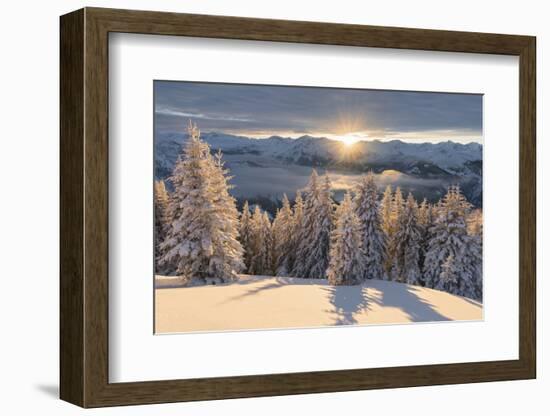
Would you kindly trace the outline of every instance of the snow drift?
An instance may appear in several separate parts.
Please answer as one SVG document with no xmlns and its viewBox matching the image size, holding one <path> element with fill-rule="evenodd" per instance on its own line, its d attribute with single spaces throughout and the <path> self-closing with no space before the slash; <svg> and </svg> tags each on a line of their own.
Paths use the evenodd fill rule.
<svg viewBox="0 0 550 416">
<path fill-rule="evenodd" d="M 325 279 L 312 279 L 240 275 L 237 282 L 218 285 L 183 287 L 177 277 L 155 276 L 155 333 L 163 333 L 257 329 L 298 328 L 340 325 L 391 324 L 421 322 L 482 320 L 483 316 L 482 304 L 466 298 L 427 288 L 388 281 L 370 280 L 359 286 L 331 286 Z"/>
</svg>

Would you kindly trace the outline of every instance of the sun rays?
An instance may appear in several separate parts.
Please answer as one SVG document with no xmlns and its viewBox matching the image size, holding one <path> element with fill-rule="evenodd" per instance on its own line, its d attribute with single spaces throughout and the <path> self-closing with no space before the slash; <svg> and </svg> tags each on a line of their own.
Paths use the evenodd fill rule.
<svg viewBox="0 0 550 416">
<path fill-rule="evenodd" d="M 366 138 L 355 133 L 349 133 L 340 137 L 340 141 L 342 141 L 346 147 L 350 147 L 352 146 L 357 142 L 361 140 L 365 140 Z"/>
</svg>

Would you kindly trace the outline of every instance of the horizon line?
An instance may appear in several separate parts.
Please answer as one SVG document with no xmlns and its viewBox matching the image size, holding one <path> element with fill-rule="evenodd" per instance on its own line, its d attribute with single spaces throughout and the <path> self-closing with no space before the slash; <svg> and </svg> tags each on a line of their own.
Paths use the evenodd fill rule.
<svg viewBox="0 0 550 416">
<path fill-rule="evenodd" d="M 346 143 L 343 139 L 346 135 L 314 133 L 297 133 L 293 135 L 287 134 L 277 134 L 276 132 L 269 134 L 237 133 L 226 132 L 219 130 L 200 130 L 201 134 L 209 135 L 214 134 L 236 137 L 253 140 L 266 140 L 274 138 L 279 138 L 285 140 L 296 140 L 308 138 L 317 139 L 322 139 Z M 464 145 L 475 144 L 483 145 L 483 136 L 478 139 L 469 137 L 461 137 L 457 139 L 453 139 L 448 137 L 434 138 L 392 137 L 367 137 L 356 135 L 353 143 L 364 142 L 376 142 L 387 143 L 395 141 L 410 144 L 434 144 L 447 142 Z M 175 131 L 163 131 L 155 132 L 154 136 L 161 135 L 172 134 L 176 135 L 187 136 L 187 132 Z"/>
</svg>

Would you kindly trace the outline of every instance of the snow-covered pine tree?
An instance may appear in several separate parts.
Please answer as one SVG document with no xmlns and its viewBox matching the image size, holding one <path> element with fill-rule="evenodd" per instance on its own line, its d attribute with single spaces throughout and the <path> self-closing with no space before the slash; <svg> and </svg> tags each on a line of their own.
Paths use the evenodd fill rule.
<svg viewBox="0 0 550 416">
<path fill-rule="evenodd" d="M 190 122 L 188 129 L 189 138 L 175 165 L 171 179 L 174 189 L 170 199 L 169 209 L 171 217 L 171 221 L 165 241 L 161 245 L 162 255 L 160 259 L 160 267 L 171 267 L 173 273 L 179 274 L 189 281 L 196 279 L 206 282 L 211 281 L 228 281 L 237 278 L 237 273 L 242 269 L 242 247 L 237 240 L 238 230 L 238 216 L 234 201 L 227 192 L 227 173 L 210 154 L 209 146 L 201 140 L 198 128 Z"/>
<path fill-rule="evenodd" d="M 292 221 L 290 235 L 290 242 L 289 240 L 290 247 L 289 251 L 288 272 L 289 275 L 294 276 L 293 272 L 296 260 L 296 253 L 298 248 L 300 244 L 302 233 L 304 214 L 304 204 L 301 191 L 299 189 L 296 193 L 296 197 L 294 203 L 292 211 Z"/>
<path fill-rule="evenodd" d="M 228 183 L 232 177 L 224 166 L 222 158 L 222 154 L 219 149 L 214 158 L 214 168 L 210 177 L 210 187 L 213 195 L 211 208 L 214 220 L 212 226 L 213 255 L 210 259 L 209 266 L 209 274 L 215 278 L 226 275 L 227 279 L 236 277 L 236 274 L 244 269 L 243 256 L 244 252 L 243 248 L 238 239 L 239 235 L 239 213 L 236 204 L 236 200 L 230 195 L 229 190 L 234 187 Z"/>
<path fill-rule="evenodd" d="M 281 209 L 277 207 L 273 221 L 271 224 L 271 257 L 272 261 L 271 268 L 274 272 L 274 275 L 277 275 L 276 270 L 277 272 L 277 263 L 279 255 L 278 253 L 279 249 L 275 235 L 279 233 L 278 224 L 276 228 L 275 225 Z"/>
<path fill-rule="evenodd" d="M 308 184 L 305 190 L 305 198 L 303 219 L 301 228 L 296 257 L 292 275 L 297 277 L 310 278 L 325 278 L 328 263 L 330 239 L 330 234 L 332 227 L 334 212 L 334 206 L 331 194 L 331 184 L 327 174 L 322 182 L 314 169 Z"/>
<path fill-rule="evenodd" d="M 361 245 L 361 225 L 357 216 L 353 208 L 353 204 L 349 193 L 346 193 L 342 202 L 337 208 L 336 217 L 336 224 L 334 229 L 331 234 L 331 243 L 329 255 L 329 265 L 326 273 L 328 278 L 329 284 L 336 285 L 351 285 L 360 283 L 363 279 L 365 274 L 364 268 L 365 262 L 364 254 Z"/>
<path fill-rule="evenodd" d="M 154 183 L 154 209 L 155 227 L 154 231 L 155 235 L 155 273 L 161 273 L 162 270 L 159 264 L 159 260 L 161 255 L 161 243 L 165 240 L 170 222 L 168 211 L 169 197 L 164 181 L 159 180 Z"/>
<path fill-rule="evenodd" d="M 465 199 L 457 186 L 451 186 L 437 209 L 437 216 L 430 231 L 431 235 L 425 260 L 424 271 L 426 286 L 475 299 L 480 297 L 476 295 L 476 278 L 478 271 L 476 267 L 477 257 L 481 258 L 480 248 L 467 232 L 466 217 L 470 205 Z"/>
<path fill-rule="evenodd" d="M 251 274 L 259 274 L 263 273 L 264 265 L 261 260 L 262 259 L 259 254 L 266 242 L 261 237 L 264 235 L 260 233 L 263 223 L 262 212 L 259 206 L 255 204 L 250 220 L 250 232 L 251 237 L 250 242 L 250 263 L 246 273 Z"/>
<path fill-rule="evenodd" d="M 297 228 L 301 227 L 301 225 L 303 220 L 304 204 L 301 191 L 297 191 L 293 209 L 293 216 L 294 222 Z"/>
<path fill-rule="evenodd" d="M 422 229 L 428 228 L 430 223 L 431 223 L 431 207 L 426 198 L 424 198 L 422 202 L 419 204 L 417 214 L 418 212 L 418 223 L 419 227 L 424 228 Z"/>
<path fill-rule="evenodd" d="M 269 275 L 274 275 L 274 267 L 273 251 L 274 243 L 273 236 L 272 223 L 270 217 L 265 210 L 263 213 L 263 228 L 265 231 L 266 263 L 264 274 Z"/>
<path fill-rule="evenodd" d="M 474 285 L 473 295 L 466 294 L 465 296 L 482 301 L 483 297 L 482 264 L 482 236 L 473 236 L 469 235 L 471 240 L 469 246 L 469 255 L 467 259 L 469 262 L 469 266 L 473 271 L 473 287 Z"/>
<path fill-rule="evenodd" d="M 288 276 L 292 266 L 291 262 L 292 258 L 292 253 L 293 214 L 288 197 L 284 193 L 283 198 L 282 207 L 278 210 L 272 226 L 273 246 L 274 270 L 276 275 L 281 276 Z"/>
<path fill-rule="evenodd" d="M 371 279 L 385 279 L 384 263 L 385 249 L 385 239 L 381 224 L 379 213 L 378 198 L 378 191 L 373 173 L 370 172 L 366 175 L 362 176 L 358 184 L 355 189 L 354 206 L 360 225 L 362 246 L 364 254 L 364 278 Z"/>
<path fill-rule="evenodd" d="M 468 234 L 473 235 L 482 236 L 483 232 L 483 226 L 482 213 L 481 209 L 474 209 L 468 214 L 467 218 Z"/>
<path fill-rule="evenodd" d="M 250 267 L 252 234 L 251 229 L 251 215 L 248 201 L 245 201 L 242 210 L 240 217 L 239 228 L 239 240 L 243 248 L 243 260 L 246 271 Z"/>
<path fill-rule="evenodd" d="M 420 258 L 419 259 L 421 238 L 417 217 L 417 204 L 411 193 L 409 193 L 402 213 L 400 215 L 393 241 L 394 245 L 394 257 L 392 265 L 392 280 L 412 284 L 419 284 L 421 279 Z"/>
<path fill-rule="evenodd" d="M 427 250 L 428 244 L 430 237 L 430 230 L 433 224 L 433 212 L 432 205 L 424 198 L 421 204 L 419 205 L 417 219 L 420 232 L 420 258 L 419 262 L 421 271 L 423 270 L 425 255 Z M 424 279 L 422 274 L 420 282 L 423 286 L 425 284 Z"/>
<path fill-rule="evenodd" d="M 270 251 L 271 237 L 270 222 L 267 214 L 263 212 L 258 205 L 256 205 L 251 220 L 251 254 L 250 265 L 248 270 L 249 274 L 256 275 L 264 275 L 271 274 L 271 255 Z"/>
<path fill-rule="evenodd" d="M 482 300 L 483 295 L 482 274 L 482 253 L 483 231 L 483 226 L 482 209 L 476 209 L 471 211 L 467 218 L 468 232 L 472 240 L 472 254 L 471 258 L 472 266 L 475 271 L 475 285 L 476 299 Z"/>
<path fill-rule="evenodd" d="M 393 227 L 395 232 L 403 214 L 405 206 L 405 201 L 400 187 L 398 186 L 395 191 L 392 203 L 391 219 L 391 223 Z"/>
<path fill-rule="evenodd" d="M 442 209 L 442 203 L 443 203 L 442 199 L 441 199 L 437 201 L 437 203 L 431 205 L 432 226 L 434 225 L 436 220 L 439 216 L 440 213 Z"/>
<path fill-rule="evenodd" d="M 386 241 L 387 243 L 391 238 L 393 229 L 392 222 L 392 206 L 393 196 L 392 189 L 391 185 L 387 185 L 382 198 L 380 206 L 381 227 L 385 235 Z"/>
<path fill-rule="evenodd" d="M 459 270 L 457 270 L 455 259 L 453 254 L 451 252 L 441 266 L 441 272 L 439 278 L 439 283 L 448 287 L 453 286 L 453 287 L 457 286 L 459 278 Z"/>
<path fill-rule="evenodd" d="M 385 263 L 386 274 L 389 280 L 394 280 L 400 272 L 399 259 L 396 259 L 396 246 L 397 244 L 395 235 L 401 220 L 404 208 L 404 198 L 400 187 L 397 187 L 391 201 L 391 207 L 389 216 L 387 237 Z"/>
</svg>

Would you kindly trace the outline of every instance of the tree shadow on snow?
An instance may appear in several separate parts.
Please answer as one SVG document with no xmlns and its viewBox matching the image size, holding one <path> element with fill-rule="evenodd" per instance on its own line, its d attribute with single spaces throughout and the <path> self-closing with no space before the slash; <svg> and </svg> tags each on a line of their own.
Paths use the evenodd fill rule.
<svg viewBox="0 0 550 416">
<path fill-rule="evenodd" d="M 332 314 L 335 320 L 334 325 L 344 325 L 357 324 L 358 322 L 354 316 L 355 314 L 369 309 L 369 301 L 366 288 L 362 286 L 330 286 L 322 289 L 328 292 L 330 301 L 334 308 L 333 310 L 326 310 L 325 312 Z"/>
<path fill-rule="evenodd" d="M 411 322 L 420 322 L 449 321 L 451 319 L 441 314 L 434 308 L 432 304 L 419 297 L 417 294 L 422 288 L 409 285 L 397 283 L 379 282 L 376 288 L 381 291 L 380 304 L 386 307 L 394 307 L 400 309 L 409 316 Z"/>
<path fill-rule="evenodd" d="M 283 286 L 277 282 L 268 282 L 265 284 L 248 290 L 243 293 L 229 298 L 220 304 L 230 303 L 229 302 L 241 300 L 248 297 L 255 295 L 266 290 L 281 288 Z M 248 282 L 242 282 L 238 284 L 245 284 Z"/>
<path fill-rule="evenodd" d="M 430 304 L 417 295 L 420 288 L 404 284 L 373 280 L 361 286 L 331 286 L 323 289 L 329 292 L 329 299 L 334 309 L 325 311 L 334 315 L 334 325 L 344 325 L 357 324 L 356 314 L 370 310 L 374 304 L 382 306 L 401 309 L 409 318 L 411 322 L 449 321 L 449 318 L 441 314 Z"/>
<path fill-rule="evenodd" d="M 240 285 L 249 285 L 263 283 L 262 285 L 247 290 L 243 293 L 229 298 L 220 304 L 230 303 L 228 302 L 236 301 L 255 295 L 267 290 L 278 289 L 290 285 L 296 286 L 301 285 L 321 285 L 326 284 L 326 280 L 318 279 L 299 279 L 287 277 L 275 276 L 259 276 L 255 279 L 251 279 L 239 280 L 219 285 L 217 286 L 228 286 L 237 284 Z M 265 282 L 261 281 L 265 278 Z"/>
</svg>

